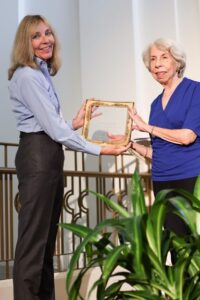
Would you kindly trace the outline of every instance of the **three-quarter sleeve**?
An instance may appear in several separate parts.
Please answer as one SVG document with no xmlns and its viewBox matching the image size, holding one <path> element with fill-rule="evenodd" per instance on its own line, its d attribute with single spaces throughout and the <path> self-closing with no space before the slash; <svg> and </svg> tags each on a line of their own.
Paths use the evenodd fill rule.
<svg viewBox="0 0 200 300">
<path fill-rule="evenodd" d="M 184 120 L 182 128 L 185 128 L 193 130 L 197 135 L 198 136 L 200 136 L 200 83 L 197 83 L 195 87 L 191 96 L 191 100 L 190 105 L 187 112 L 185 120 Z"/>
</svg>

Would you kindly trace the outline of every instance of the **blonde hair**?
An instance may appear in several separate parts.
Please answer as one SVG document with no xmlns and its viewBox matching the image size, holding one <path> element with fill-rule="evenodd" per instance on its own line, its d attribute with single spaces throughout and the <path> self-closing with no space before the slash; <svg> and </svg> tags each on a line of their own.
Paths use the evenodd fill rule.
<svg viewBox="0 0 200 300">
<path fill-rule="evenodd" d="M 35 61 L 33 49 L 31 41 L 31 36 L 38 25 L 42 22 L 46 24 L 51 30 L 55 41 L 53 53 L 52 57 L 47 61 L 50 73 L 53 77 L 56 74 L 60 67 L 59 46 L 57 36 L 54 30 L 45 17 L 38 15 L 27 15 L 21 21 L 16 32 L 15 38 L 11 55 L 11 65 L 8 71 L 8 77 L 9 81 L 12 78 L 13 74 L 18 67 L 29 66 L 32 68 L 37 69 L 38 67 Z"/>
<path fill-rule="evenodd" d="M 175 60 L 176 61 L 178 66 L 177 71 L 178 76 L 179 78 L 183 77 L 186 65 L 186 56 L 184 52 L 180 47 L 179 45 L 178 45 L 173 41 L 169 39 L 160 38 L 148 45 L 148 46 L 144 51 L 142 55 L 143 61 L 148 70 L 151 72 L 150 67 L 150 52 L 152 47 L 155 46 L 159 49 L 163 50 L 167 50 Z"/>
</svg>

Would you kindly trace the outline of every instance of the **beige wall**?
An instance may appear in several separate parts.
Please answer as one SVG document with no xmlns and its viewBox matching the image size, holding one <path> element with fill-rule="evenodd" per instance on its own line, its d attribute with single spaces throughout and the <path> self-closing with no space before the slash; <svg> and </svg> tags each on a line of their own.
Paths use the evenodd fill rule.
<svg viewBox="0 0 200 300">
<path fill-rule="evenodd" d="M 1 51 L 0 61 L 1 59 L 3 67 L 1 74 L 2 78 L 1 83 L 4 87 L 1 91 L 2 99 L 1 104 L 2 108 L 0 112 L 0 141 L 18 141 L 18 134 L 15 128 L 15 121 L 11 111 L 7 87 L 8 83 L 7 78 L 7 70 L 9 66 L 10 54 L 16 28 L 20 20 L 27 14 L 40 14 L 45 15 L 57 31 L 61 45 L 62 67 L 60 71 L 54 79 L 57 91 L 62 103 L 63 113 L 66 119 L 72 118 L 80 106 L 82 100 L 92 97 L 114 100 L 133 100 L 133 78 L 132 73 L 133 65 L 131 61 L 133 56 L 132 41 L 132 0 L 114 0 L 104 1 L 100 0 L 94 1 L 80 0 L 15 0 L 15 7 L 12 0 L 8 0 L 1 10 L 1 28 L 4 28 L 9 15 L 9 26 L 5 46 Z M 13 9 L 9 10 L 12 5 Z"/>
<path fill-rule="evenodd" d="M 0 26 L 2 29 L 1 37 L 0 70 L 1 68 L 0 77 L 1 109 L 0 110 L 0 141 L 7 142 L 18 142 L 18 134 L 15 125 L 15 120 L 12 114 L 9 99 L 8 90 L 7 71 L 10 61 L 10 54 L 15 33 L 19 21 L 27 14 L 42 14 L 48 19 L 55 29 L 59 38 L 61 46 L 62 67 L 57 75 L 54 79 L 57 91 L 62 103 L 64 116 L 68 119 L 72 117 L 79 107 L 81 102 L 80 64 L 79 27 L 78 0 L 14 0 L 7 0 L 2 2 L 0 13 Z"/>
<path fill-rule="evenodd" d="M 0 64 L 1 68 L 0 77 L 1 106 L 0 115 L 0 141 L 18 141 L 18 135 L 15 128 L 15 121 L 11 112 L 7 87 L 7 70 L 9 63 L 11 47 L 15 32 L 18 23 L 25 14 L 33 14 L 37 13 L 45 15 L 56 29 L 61 43 L 63 66 L 55 79 L 56 87 L 62 103 L 63 112 L 66 119 L 73 118 L 83 99 L 92 97 L 113 100 L 134 100 L 141 115 L 147 120 L 151 101 L 161 90 L 160 86 L 153 80 L 143 64 L 141 57 L 141 52 L 150 41 L 161 36 L 176 39 L 183 47 L 187 55 L 187 64 L 186 75 L 196 80 L 200 80 L 199 72 L 200 66 L 200 0 L 170 0 L 166 1 L 154 0 L 52 0 L 15 0 L 17 1 L 8 0 L 2 2 L 0 14 L 0 26 L 5 29 L 2 32 L 2 44 L 0 58 Z"/>
</svg>

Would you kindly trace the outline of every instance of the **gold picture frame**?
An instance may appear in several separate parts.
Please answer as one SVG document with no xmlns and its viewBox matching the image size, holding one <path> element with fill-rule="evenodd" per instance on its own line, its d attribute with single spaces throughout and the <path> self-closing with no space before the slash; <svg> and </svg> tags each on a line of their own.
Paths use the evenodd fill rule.
<svg viewBox="0 0 200 300">
<path fill-rule="evenodd" d="M 101 145 L 109 145 L 113 144 L 118 145 L 127 145 L 130 139 L 132 130 L 131 131 L 132 125 L 132 120 L 128 113 L 128 109 L 132 109 L 134 106 L 134 102 L 127 102 L 111 101 L 99 100 L 92 98 L 94 99 L 86 99 L 86 110 L 84 123 L 82 132 L 82 136 L 87 140 L 93 143 Z M 108 132 L 115 135 L 121 135 L 125 137 L 119 141 L 109 141 L 107 134 Z M 92 114 L 95 110 L 95 114 L 96 112 L 102 115 L 92 118 Z"/>
</svg>

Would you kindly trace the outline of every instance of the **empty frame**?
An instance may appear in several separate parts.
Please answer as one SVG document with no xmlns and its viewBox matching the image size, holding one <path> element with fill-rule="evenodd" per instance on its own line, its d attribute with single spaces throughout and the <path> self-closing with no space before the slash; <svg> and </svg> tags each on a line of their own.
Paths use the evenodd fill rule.
<svg viewBox="0 0 200 300">
<path fill-rule="evenodd" d="M 88 99 L 86 103 L 86 108 L 85 119 L 82 134 L 84 138 L 91 142 L 103 145 L 110 144 L 123 145 L 127 145 L 130 139 L 131 134 L 132 120 L 128 114 L 128 110 L 133 108 L 134 104 L 133 102 L 106 101 L 93 99 Z M 108 133 L 121 137 L 120 139 L 116 140 L 109 140 Z M 97 117 L 91 117 L 94 113 L 100 114 Z"/>
</svg>

